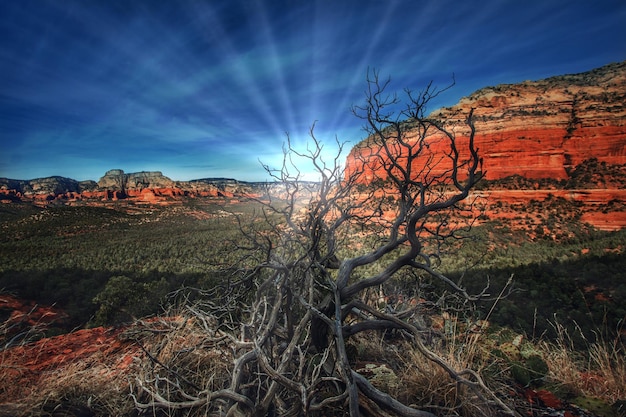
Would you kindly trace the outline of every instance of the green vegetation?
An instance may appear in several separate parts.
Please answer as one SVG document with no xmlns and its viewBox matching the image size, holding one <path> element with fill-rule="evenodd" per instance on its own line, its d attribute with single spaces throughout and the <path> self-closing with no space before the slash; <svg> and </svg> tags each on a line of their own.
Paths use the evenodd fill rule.
<svg viewBox="0 0 626 417">
<path fill-rule="evenodd" d="M 239 259 L 233 244 L 240 236 L 235 215 L 250 216 L 258 208 L 255 203 L 230 203 L 224 199 L 202 203 L 194 200 L 179 206 L 145 209 L 134 214 L 103 207 L 60 207 L 41 209 L 25 205 L 11 204 L 0 208 L 0 230 L 4 237 L 0 243 L 0 289 L 45 304 L 55 304 L 66 311 L 70 318 L 52 333 L 86 325 L 117 324 L 132 321 L 132 318 L 159 313 L 168 300 L 168 294 L 182 287 L 211 288 L 229 277 L 227 269 Z M 599 232 L 574 221 L 567 224 L 568 233 L 564 233 L 566 216 L 552 221 L 547 214 L 545 227 L 555 228 L 557 240 L 544 236 L 530 240 L 526 231 L 514 231 L 496 222 L 488 222 L 473 229 L 470 236 L 448 250 L 441 262 L 444 271 L 462 282 L 470 291 L 479 292 L 488 276 L 491 285 L 490 292 L 494 297 L 504 289 L 508 296 L 498 301 L 492 312 L 493 301 L 484 301 L 475 313 L 503 326 L 509 326 L 530 336 L 555 336 L 555 322 L 566 323 L 571 334 L 580 334 L 575 328 L 580 327 L 587 338 L 614 336 L 624 323 L 626 308 L 620 301 L 626 299 L 626 256 L 624 252 L 625 232 Z M 427 296 L 436 293 L 435 283 L 425 282 L 423 277 L 410 275 L 405 279 L 405 291 L 413 295 Z M 513 286 L 504 288 L 512 274 Z"/>
<path fill-rule="evenodd" d="M 40 303 L 55 304 L 65 310 L 71 317 L 66 329 L 87 324 L 114 324 L 149 314 L 158 313 L 166 294 L 183 286 L 210 288 L 223 277 L 224 265 L 231 265 L 236 259 L 231 242 L 238 237 L 235 216 L 230 214 L 219 204 L 204 206 L 195 204 L 180 207 L 158 208 L 133 215 L 110 209 L 94 207 L 62 207 L 39 209 L 23 205 L 13 205 L 0 211 L 0 229 L 5 237 L 0 243 L 0 289 Z M 125 290 L 141 295 L 141 300 L 128 294 L 125 298 L 118 298 L 113 306 L 109 300 Z M 240 203 L 235 210 L 243 215 L 254 208 Z"/>
<path fill-rule="evenodd" d="M 486 277 L 490 282 L 490 292 L 495 298 L 502 290 L 507 296 L 496 302 L 492 300 L 481 303 L 477 314 L 501 326 L 508 326 L 529 336 L 555 338 L 555 323 L 564 323 L 571 334 L 576 335 L 578 344 L 582 346 L 583 336 L 593 341 L 598 337 L 612 339 L 623 329 L 626 316 L 626 306 L 620 301 L 626 299 L 626 256 L 625 252 L 626 231 L 602 232 L 589 228 L 585 230 L 579 222 L 567 225 L 573 230 L 578 226 L 580 231 L 570 237 L 554 240 L 550 238 L 530 239 L 526 230 L 513 231 L 493 223 L 488 223 L 474 229 L 469 242 L 464 242 L 445 256 L 442 264 L 450 275 L 463 282 L 470 291 L 478 292 L 483 288 Z M 512 276 L 512 284 L 506 286 Z"/>
<path fill-rule="evenodd" d="M 496 189 L 524 190 L 571 189 L 618 188 L 626 186 L 626 168 L 622 165 L 614 165 L 598 161 L 596 157 L 584 161 L 575 167 L 568 170 L 568 178 L 559 180 L 551 178 L 529 179 L 521 175 L 513 175 L 497 180 L 483 181 L 477 185 L 476 190 L 482 190 L 491 188 Z"/>
</svg>

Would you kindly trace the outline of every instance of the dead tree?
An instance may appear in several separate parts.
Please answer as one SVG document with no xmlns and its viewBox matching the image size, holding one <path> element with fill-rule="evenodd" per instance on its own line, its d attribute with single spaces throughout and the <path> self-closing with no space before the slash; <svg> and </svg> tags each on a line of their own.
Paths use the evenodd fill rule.
<svg viewBox="0 0 626 417">
<path fill-rule="evenodd" d="M 360 416 L 372 403 L 382 412 L 403 416 L 433 416 L 427 405 L 407 406 L 376 386 L 354 368 L 350 342 L 362 334 L 389 329 L 400 330 L 424 359 L 442 367 L 457 385 L 473 391 L 474 398 L 507 415 L 514 413 L 486 387 L 479 375 L 470 369 L 456 370 L 425 346 L 420 328 L 399 311 L 383 309 L 368 294 L 393 281 L 404 270 L 418 270 L 441 281 L 466 300 L 478 299 L 482 294 L 473 295 L 437 270 L 435 262 L 440 245 L 448 238 L 455 237 L 454 214 L 481 178 L 481 161 L 474 140 L 475 131 L 471 111 L 466 117 L 463 140 L 457 139 L 454 129 L 424 115 L 427 103 L 442 91 L 429 86 L 418 94 L 406 90 L 405 108 L 397 96 L 387 94 L 388 81 L 381 82 L 376 72 L 368 74 L 365 104 L 353 108 L 353 113 L 364 121 L 368 138 L 352 150 L 351 164 L 343 168 L 340 156 L 344 145 L 338 142 L 340 150 L 332 160 L 324 159 L 323 146 L 311 128 L 309 149 L 298 153 L 287 139 L 282 168 L 265 168 L 283 187 L 278 196 L 259 202 L 263 208 L 257 220 L 240 219 L 246 257 L 239 265 L 236 280 L 228 283 L 205 314 L 219 315 L 225 330 L 209 339 L 229 342 L 234 360 L 229 385 L 190 392 L 179 379 L 162 381 L 160 387 L 139 382 L 141 396 L 136 396 L 137 407 L 173 409 L 203 407 L 215 415 L 341 415 Z M 313 165 L 321 179 L 314 188 L 300 179 L 299 158 Z M 166 399 L 164 392 L 178 392 L 177 400 Z"/>
</svg>

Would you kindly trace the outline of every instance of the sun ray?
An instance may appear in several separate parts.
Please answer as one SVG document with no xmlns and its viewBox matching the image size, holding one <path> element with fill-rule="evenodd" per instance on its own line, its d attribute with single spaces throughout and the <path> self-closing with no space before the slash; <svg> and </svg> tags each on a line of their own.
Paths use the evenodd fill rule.
<svg viewBox="0 0 626 417">
<path fill-rule="evenodd" d="M 191 152 L 189 159 L 213 158 L 237 148 L 243 154 L 280 155 L 286 130 L 298 145 L 305 145 L 311 124 L 315 122 L 317 137 L 332 144 L 336 133 L 340 140 L 359 141 L 361 122 L 350 115 L 349 107 L 362 99 L 366 69 L 375 68 L 392 78 L 392 89 L 424 87 L 429 81 L 444 87 L 455 73 L 458 85 L 440 102 L 450 106 L 462 96 L 487 85 L 582 71 L 624 59 L 624 49 L 614 41 L 624 35 L 625 7 L 614 4 L 598 6 L 576 1 L 566 8 L 537 0 L 517 4 L 496 1 L 459 3 L 451 0 L 416 2 L 398 0 L 279 2 L 264 0 L 219 0 L 208 2 L 156 2 L 141 0 L 130 2 L 101 2 L 89 5 L 81 2 L 42 2 L 36 9 L 23 2 L 0 2 L 0 60 L 5 64 L 0 67 L 0 133 L 3 144 L 10 140 L 6 161 L 46 160 L 43 149 L 83 149 L 83 166 L 93 166 L 88 147 L 98 150 L 108 146 L 128 155 L 136 150 L 130 145 L 143 140 L 146 148 L 162 149 L 164 154 L 151 153 L 156 163 L 171 164 L 174 159 L 168 152 L 174 142 Z M 28 143 L 36 144 L 45 137 L 46 146 L 35 146 L 28 155 Z M 3 173 L 13 169 L 13 163 L 2 165 Z M 185 164 L 197 166 L 218 166 L 214 164 Z M 52 162 L 46 168 L 58 172 Z"/>
</svg>

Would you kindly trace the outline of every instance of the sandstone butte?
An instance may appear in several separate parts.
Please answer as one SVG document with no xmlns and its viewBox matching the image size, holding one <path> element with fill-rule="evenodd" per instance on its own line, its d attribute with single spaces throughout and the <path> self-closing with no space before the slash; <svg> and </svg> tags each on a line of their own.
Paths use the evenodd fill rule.
<svg viewBox="0 0 626 417">
<path fill-rule="evenodd" d="M 567 180 L 574 169 L 592 159 L 615 167 L 622 172 L 626 172 L 626 61 L 605 66 L 585 73 L 557 76 L 538 81 L 528 81 L 517 84 L 505 84 L 481 89 L 462 99 L 457 105 L 433 111 L 428 118 L 442 121 L 447 129 L 455 133 L 461 158 L 467 157 L 469 129 L 465 121 L 471 109 L 476 130 L 475 144 L 483 161 L 482 170 L 487 180 L 499 180 L 513 176 L 520 176 L 530 180 L 548 179 L 555 180 Z M 511 203 L 545 199 L 550 194 L 571 201 L 578 201 L 597 208 L 615 200 L 626 201 L 626 182 L 609 180 L 583 189 L 539 190 L 535 189 L 499 190 L 493 186 L 476 193 L 481 197 Z M 353 148 L 347 159 L 346 166 L 349 173 L 362 169 L 362 160 L 366 161 L 361 182 L 365 183 L 386 178 L 386 174 L 371 156 L 382 151 L 371 139 L 366 139 Z M 429 145 L 421 157 L 414 161 L 413 172 L 423 172 L 427 165 L 429 175 L 440 175 L 450 168 L 449 159 L 442 157 L 449 148 L 447 139 L 441 134 L 432 133 L 423 140 Z M 589 214 L 582 219 L 602 229 L 613 230 L 626 226 L 626 212 L 622 211 L 609 213 Z M 410 143 L 417 144 L 417 134 L 408 121 L 407 136 Z"/>
<path fill-rule="evenodd" d="M 626 62 L 606 66 L 586 73 L 553 77 L 544 80 L 486 87 L 462 99 L 456 106 L 435 110 L 428 118 L 443 121 L 448 129 L 455 132 L 460 152 L 466 149 L 469 131 L 464 121 L 473 107 L 476 132 L 475 142 L 483 161 L 483 168 L 489 181 L 515 175 L 520 175 L 530 179 L 548 178 L 557 179 L 568 179 L 568 171 L 591 157 L 610 164 L 626 165 Z M 431 149 L 414 162 L 417 172 L 432 155 L 441 155 L 446 149 L 447 142 L 443 135 L 433 134 L 426 139 Z M 352 150 L 347 162 L 348 169 L 356 169 L 359 158 L 380 151 L 366 139 Z M 448 168 L 443 159 L 432 171 L 433 175 L 439 174 Z M 379 169 L 364 176 L 365 181 L 384 176 Z M 416 132 L 409 129 L 408 137 L 416 141 Z"/>
<path fill-rule="evenodd" d="M 157 171 L 147 171 L 132 173 L 126 173 L 118 168 L 106 172 L 97 183 L 93 181 L 83 181 L 79 182 L 72 179 L 61 177 L 52 177 L 27 180 L 14 180 L 0 177 L 0 201 L 6 203 L 14 201 L 31 201 L 38 205 L 46 205 L 50 203 L 61 203 L 70 204 L 84 202 L 104 202 L 126 200 L 130 202 L 159 204 L 166 205 L 186 197 L 226 197 L 255 195 L 257 187 L 254 183 L 248 183 L 227 179 L 206 179 L 187 181 L 174 181 Z"/>
<path fill-rule="evenodd" d="M 551 195 L 584 204 L 582 220 L 604 230 L 615 230 L 626 226 L 626 209 L 614 206 L 611 210 L 604 209 L 610 202 L 626 202 L 626 76 L 626 61 L 605 66 L 585 73 L 558 76 L 541 80 L 483 88 L 464 98 L 457 105 L 434 111 L 429 117 L 441 120 L 449 130 L 455 132 L 461 156 L 467 155 L 466 147 L 469 133 L 465 120 L 470 111 L 474 108 L 475 142 L 483 162 L 482 169 L 489 184 L 486 188 L 475 192 L 475 196 L 485 199 L 488 203 L 524 204 L 532 200 L 542 201 Z M 25 181 L 0 178 L 0 202 L 29 201 L 44 206 L 52 203 L 71 204 L 105 204 L 120 200 L 139 205 L 167 205 L 179 203 L 182 198 L 261 196 L 264 191 L 261 184 L 247 183 L 229 179 L 174 181 L 159 172 L 126 173 L 118 169 L 109 170 L 99 181 L 77 181 L 59 176 Z M 616 168 L 621 174 L 616 178 L 601 178 L 597 184 L 585 184 L 582 188 L 562 187 L 539 189 L 535 186 L 500 190 L 496 181 L 516 176 L 538 181 L 544 179 L 567 181 L 574 169 L 593 159 Z M 359 168 L 361 157 L 368 161 L 361 182 L 366 183 L 385 176 L 370 156 L 380 151 L 367 138 L 353 148 L 346 161 L 347 174 Z M 449 167 L 442 151 L 446 151 L 446 138 L 435 134 L 427 137 L 429 147 L 422 157 L 414 161 L 414 172 L 419 172 L 432 156 L 429 168 L 431 175 L 440 174 Z M 416 140 L 415 130 L 408 129 L 408 137 Z M 490 218 L 499 216 L 493 211 L 489 211 Z"/>
</svg>

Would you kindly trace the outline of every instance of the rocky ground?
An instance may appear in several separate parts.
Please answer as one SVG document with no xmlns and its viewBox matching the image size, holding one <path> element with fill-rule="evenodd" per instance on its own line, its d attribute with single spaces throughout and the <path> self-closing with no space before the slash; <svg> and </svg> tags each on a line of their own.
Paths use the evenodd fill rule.
<svg viewBox="0 0 626 417">
<path fill-rule="evenodd" d="M 77 330 L 71 333 L 6 347 L 0 351 L 0 416 L 74 416 L 78 417 L 115 415 L 124 410 L 125 415 L 136 415 L 131 398 L 133 380 L 142 375 L 141 367 L 161 365 L 146 348 L 150 337 L 160 337 L 159 333 L 173 332 L 184 327 L 185 320 L 182 316 L 141 321 L 118 328 L 107 328 L 101 327 Z M 603 402 L 592 399 L 577 400 L 577 404 L 563 400 L 549 388 L 525 387 L 511 379 L 505 401 L 515 409 L 519 416 L 546 417 L 621 417 L 626 415 L 624 404 L 618 402 L 612 407 Z M 5 323 L 12 323 L 21 316 L 42 324 L 53 317 L 61 317 L 60 312 L 50 307 L 37 307 L 15 298 L 4 295 L 0 299 L 0 311 L 12 313 Z M 365 375 L 375 383 L 379 375 L 375 372 L 381 365 L 388 371 L 387 364 L 370 363 L 363 365 Z M 190 340 L 186 334 L 176 345 L 180 352 L 195 348 L 184 344 Z"/>
</svg>

